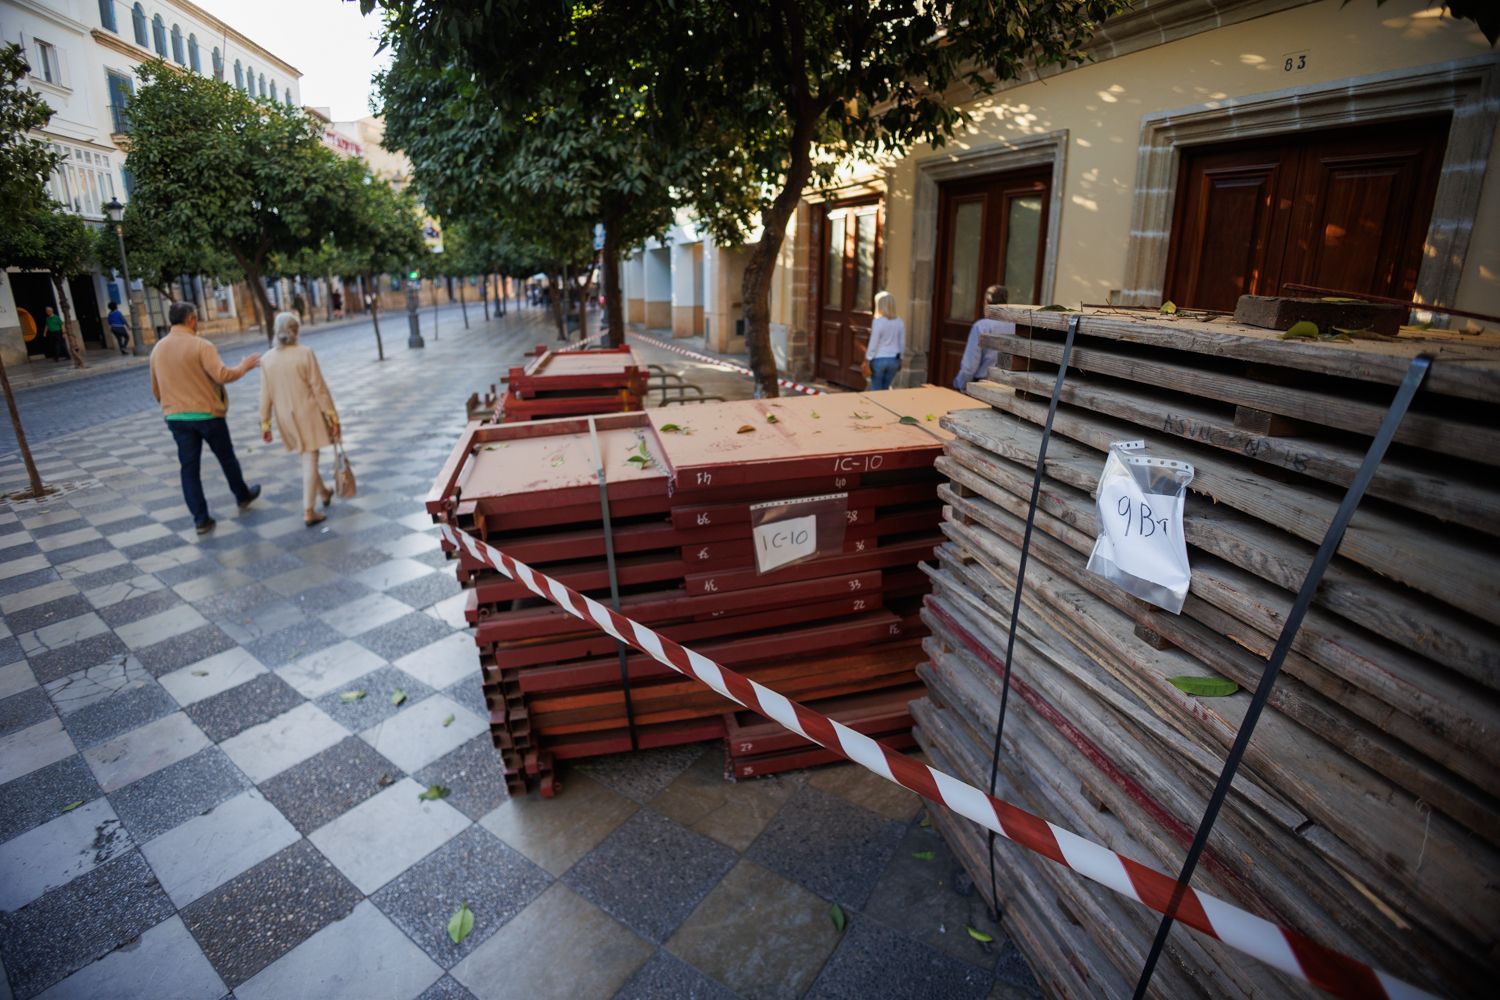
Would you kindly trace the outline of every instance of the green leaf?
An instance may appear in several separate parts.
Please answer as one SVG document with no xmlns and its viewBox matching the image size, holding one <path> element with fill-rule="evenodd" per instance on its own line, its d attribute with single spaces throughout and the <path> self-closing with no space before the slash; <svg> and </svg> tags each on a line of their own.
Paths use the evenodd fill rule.
<svg viewBox="0 0 1500 1000">
<path fill-rule="evenodd" d="M 1042 307 L 1037 311 L 1054 312 L 1067 312 L 1074 311 L 1060 304 L 1052 304 L 1047 306 Z"/>
<path fill-rule="evenodd" d="M 343 691 L 339 696 L 341 702 L 350 703 L 365 698 L 368 693 L 364 690 L 360 689 Z"/>
<path fill-rule="evenodd" d="M 774 424 L 779 422 L 778 417 L 774 414 L 767 414 L 767 423 Z"/>
<path fill-rule="evenodd" d="M 1169 678 L 1169 682 L 1179 690 L 1191 695 L 1203 697 L 1218 697 L 1231 695 L 1239 691 L 1239 685 L 1232 681 L 1222 678 L 1184 675 Z"/>
<path fill-rule="evenodd" d="M 417 797 L 423 801 L 433 801 L 445 798 L 452 793 L 450 788 L 432 783 Z"/>
<path fill-rule="evenodd" d="M 64 806 L 60 811 L 62 813 L 67 813 L 79 807 L 84 804 L 84 800 L 76 800 Z"/>
<path fill-rule="evenodd" d="M 831 920 L 837 931 L 841 933 L 844 929 L 846 925 L 846 918 L 844 912 L 838 903 L 833 903 L 829 911 Z"/>
<path fill-rule="evenodd" d="M 402 689 L 397 689 L 391 694 L 390 699 L 392 705 L 399 706 L 407 700 L 407 693 Z"/>
<path fill-rule="evenodd" d="M 937 419 L 935 415 L 931 413 L 927 413 L 924 419 L 928 422 L 935 422 Z"/>
<path fill-rule="evenodd" d="M 455 913 L 451 916 L 447 926 L 447 934 L 455 944 L 459 944 L 472 932 L 474 925 L 474 915 L 465 901 Z"/>
<path fill-rule="evenodd" d="M 913 852 L 912 856 L 917 859 L 927 861 L 932 861 L 936 857 L 935 852 L 928 850 L 930 851 L 923 851 Z"/>
<path fill-rule="evenodd" d="M 1161 306 L 1159 312 L 1164 315 L 1174 315 L 1178 312 L 1178 308 L 1174 302 L 1167 300 Z"/>
<path fill-rule="evenodd" d="M 1316 324 L 1306 320 L 1295 322 L 1280 338 L 1284 340 L 1296 339 L 1313 339 L 1319 336 L 1320 330 Z"/>
<path fill-rule="evenodd" d="M 636 464 L 644 468 L 648 460 L 640 455 L 633 455 L 627 458 L 627 462 Z"/>
<path fill-rule="evenodd" d="M 192 676 L 200 677 L 204 677 L 209 676 L 209 672 L 201 670 L 192 670 Z"/>
<path fill-rule="evenodd" d="M 871 414 L 856 412 L 854 412 L 850 415 L 855 419 L 859 419 L 863 420 L 867 419 L 871 419 Z"/>
<path fill-rule="evenodd" d="M 920 423 L 917 418 L 909 415 L 904 415 L 899 418 L 899 423 L 905 425 L 919 425 Z"/>
<path fill-rule="evenodd" d="M 816 410 L 810 412 L 811 419 L 822 419 Z"/>
<path fill-rule="evenodd" d="M 931 827 L 931 821 L 929 816 L 924 815 L 920 823 L 920 827 L 925 829 Z"/>
<path fill-rule="evenodd" d="M 455 717 L 453 714 L 449 714 L 442 722 L 442 726 L 445 728 L 450 726 L 455 721 Z"/>
<path fill-rule="evenodd" d="M 661 426 L 660 430 L 665 433 L 679 432 L 681 430 L 680 426 L 674 423 L 669 423 Z"/>
<path fill-rule="evenodd" d="M 972 927 L 966 927 L 967 932 L 970 937 L 977 942 L 984 943 L 992 943 L 994 940 L 993 936 Z"/>
</svg>

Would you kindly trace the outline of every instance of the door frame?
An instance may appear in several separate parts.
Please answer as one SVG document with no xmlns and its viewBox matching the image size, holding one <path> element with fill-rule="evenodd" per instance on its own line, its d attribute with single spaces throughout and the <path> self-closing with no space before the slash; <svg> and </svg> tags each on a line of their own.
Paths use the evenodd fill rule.
<svg viewBox="0 0 1500 1000">
<path fill-rule="evenodd" d="M 1167 275 L 1167 259 L 1183 148 L 1243 139 L 1269 138 L 1301 130 L 1321 130 L 1448 113 L 1452 116 L 1426 241 L 1428 247 L 1416 283 L 1416 301 L 1454 304 L 1474 224 L 1496 126 L 1496 116 L 1489 111 L 1500 98 L 1500 70 L 1491 54 L 1263 93 L 1143 116 L 1123 289 L 1116 305 L 1160 306 Z M 1423 322 L 1446 315 L 1413 310 Z"/>
<path fill-rule="evenodd" d="M 1050 302 L 1055 294 L 1059 238 L 1069 133 L 1066 128 L 1013 140 L 979 144 L 962 151 L 941 151 L 917 160 L 913 198 L 910 330 L 930 331 L 933 327 L 937 282 L 939 183 L 1050 165 L 1052 171 L 1046 215 L 1047 239 L 1043 250 L 1041 297 Z M 914 343 L 908 366 L 911 385 L 929 381 L 928 340 L 924 338 L 919 351 Z"/>
<path fill-rule="evenodd" d="M 873 263 L 873 282 L 877 293 L 884 288 L 882 278 L 886 248 L 886 203 L 884 193 L 862 193 L 839 199 L 830 199 L 813 206 L 817 216 L 817 223 L 813 228 L 815 239 L 812 257 L 816 270 L 810 362 L 815 375 L 820 373 L 823 354 L 823 320 L 827 291 L 827 243 L 830 231 L 828 216 L 830 211 L 859 208 L 872 205 L 876 207 L 875 252 Z M 853 279 L 847 256 L 843 281 L 846 287 Z"/>
</svg>

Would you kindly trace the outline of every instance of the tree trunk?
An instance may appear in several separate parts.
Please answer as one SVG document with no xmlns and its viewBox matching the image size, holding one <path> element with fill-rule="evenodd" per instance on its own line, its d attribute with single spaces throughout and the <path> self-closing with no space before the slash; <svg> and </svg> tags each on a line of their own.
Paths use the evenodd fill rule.
<svg viewBox="0 0 1500 1000">
<path fill-rule="evenodd" d="M 325 276 L 326 289 L 325 302 L 325 313 L 326 321 L 332 321 L 334 317 L 333 303 L 334 279 L 333 275 L 329 274 Z"/>
<path fill-rule="evenodd" d="M 489 275 L 486 273 L 481 276 L 481 295 L 486 324 L 491 320 L 488 295 L 489 283 Z"/>
<path fill-rule="evenodd" d="M 258 263 L 252 261 L 238 251 L 231 251 L 244 274 L 254 302 L 258 306 L 263 327 L 269 344 L 274 335 L 274 314 Z"/>
<path fill-rule="evenodd" d="M 552 292 L 550 296 L 552 309 L 557 327 L 559 341 L 566 341 L 565 305 L 564 301 L 568 279 L 566 266 L 564 266 L 560 275 L 554 275 L 552 279 Z"/>
<path fill-rule="evenodd" d="M 602 266 L 603 270 L 602 281 L 605 299 L 606 321 L 608 332 L 607 343 L 612 347 L 623 347 L 625 342 L 625 330 L 622 294 L 620 254 L 616 220 L 607 220 L 605 224 Z"/>
<path fill-rule="evenodd" d="M 587 338 L 588 333 L 587 320 L 587 309 L 588 293 L 592 280 L 592 267 L 582 276 L 582 284 L 578 291 L 579 300 L 578 309 L 579 332 L 581 341 Z"/>
<path fill-rule="evenodd" d="M 433 328 L 432 335 L 435 342 L 438 338 L 438 314 L 439 300 L 437 292 L 437 282 L 435 278 L 432 283 L 433 315 Z"/>
<path fill-rule="evenodd" d="M 63 280 L 56 271 L 50 272 L 54 286 L 63 322 L 63 338 L 75 367 L 81 369 L 88 367 L 84 358 L 82 347 L 72 328 L 72 315 Z"/>
<path fill-rule="evenodd" d="M 769 294 L 774 270 L 785 235 L 786 227 L 810 178 L 812 166 L 810 150 L 817 116 L 804 116 L 794 129 L 790 148 L 791 159 L 785 184 L 762 219 L 763 233 L 761 240 L 752 247 L 742 282 L 742 296 L 749 363 L 756 380 L 755 397 L 762 398 L 779 396 L 778 375 L 770 338 Z"/>
<path fill-rule="evenodd" d="M 467 315 L 467 311 L 465 295 L 465 287 L 466 279 L 461 276 L 458 280 L 458 297 L 463 319 L 464 327 L 467 331 L 470 327 Z"/>
<path fill-rule="evenodd" d="M 2 357 L 0 359 L 0 390 L 3 390 L 7 405 L 10 419 L 16 439 L 28 476 L 32 491 L 32 497 L 39 498 L 47 492 L 42 481 L 26 439 L 15 400 Z"/>
<path fill-rule="evenodd" d="M 379 302 L 379 288 L 374 275 L 370 275 L 368 286 L 377 289 L 376 293 L 368 298 L 368 305 L 377 342 L 378 360 L 384 361 L 383 343 L 378 320 Z M 362 301 L 366 298 L 366 282 L 363 275 L 360 279 L 360 289 Z"/>
</svg>

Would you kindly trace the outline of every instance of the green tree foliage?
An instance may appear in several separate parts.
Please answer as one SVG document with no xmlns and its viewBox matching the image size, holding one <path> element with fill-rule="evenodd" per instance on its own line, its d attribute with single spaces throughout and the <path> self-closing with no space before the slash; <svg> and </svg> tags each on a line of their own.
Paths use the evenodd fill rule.
<svg viewBox="0 0 1500 1000">
<path fill-rule="evenodd" d="M 136 202 L 132 201 L 126 206 L 123 218 L 124 239 L 131 275 L 174 301 L 179 295 L 178 278 L 184 274 L 205 275 L 225 282 L 239 280 L 242 276 L 231 256 L 203 243 L 186 240 L 177 231 L 152 224 L 144 218 Z M 111 224 L 96 232 L 96 257 L 101 267 L 123 270 L 119 249 L 119 238 Z"/>
<path fill-rule="evenodd" d="M 9 228 L 17 225 L 31 213 L 49 208 L 50 199 L 46 192 L 46 184 L 58 160 L 57 155 L 43 142 L 28 134 L 47 125 L 53 111 L 39 95 L 22 85 L 29 70 L 20 45 L 7 43 L 0 47 L 0 228 Z"/>
<path fill-rule="evenodd" d="M 272 333 L 273 315 L 264 280 L 274 259 L 289 260 L 308 248 L 318 247 L 338 224 L 348 189 L 347 176 L 303 112 L 268 100 L 253 100 L 224 82 L 182 72 L 156 59 L 136 70 L 143 83 L 132 99 L 130 109 L 131 145 L 126 165 L 136 179 L 132 208 L 145 228 L 167 233 L 174 244 L 207 246 L 227 256 L 247 281 L 258 306 L 268 339 Z"/>
<path fill-rule="evenodd" d="M 404 274 L 429 256 L 422 236 L 420 215 L 410 191 L 398 190 L 388 182 L 372 175 L 361 161 L 351 160 L 339 164 L 343 192 L 343 212 L 322 251 L 327 254 L 326 266 L 329 272 L 344 278 L 359 279 L 370 298 L 370 308 L 376 336 L 378 356 L 383 360 L 383 344 L 379 327 L 379 291 L 378 276 L 390 273 Z"/>
</svg>

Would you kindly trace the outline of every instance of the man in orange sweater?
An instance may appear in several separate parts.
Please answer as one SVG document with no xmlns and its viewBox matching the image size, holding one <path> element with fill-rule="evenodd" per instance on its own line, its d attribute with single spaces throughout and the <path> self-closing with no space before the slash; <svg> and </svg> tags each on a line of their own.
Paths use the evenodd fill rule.
<svg viewBox="0 0 1500 1000">
<path fill-rule="evenodd" d="M 177 446 L 184 497 L 199 535 L 208 533 L 217 525 L 209 513 L 201 482 L 200 461 L 203 443 L 207 443 L 223 469 L 228 484 L 242 511 L 260 495 L 261 486 L 246 486 L 233 446 L 226 420 L 227 396 L 223 386 L 240 378 L 258 365 L 260 355 L 252 353 L 234 368 L 225 367 L 215 347 L 197 334 L 198 316 L 192 303 L 173 303 L 169 309 L 170 331 L 152 350 L 150 361 L 151 388 L 162 409 Z"/>
</svg>

